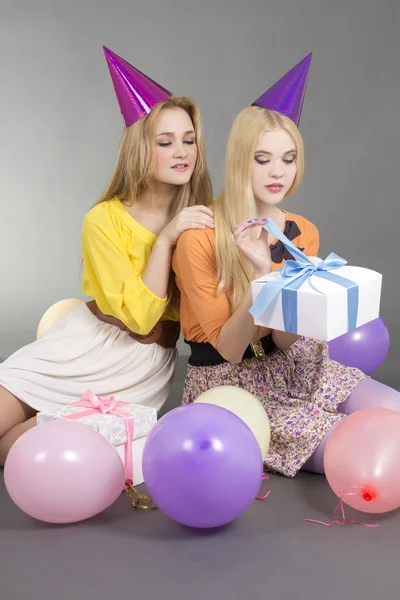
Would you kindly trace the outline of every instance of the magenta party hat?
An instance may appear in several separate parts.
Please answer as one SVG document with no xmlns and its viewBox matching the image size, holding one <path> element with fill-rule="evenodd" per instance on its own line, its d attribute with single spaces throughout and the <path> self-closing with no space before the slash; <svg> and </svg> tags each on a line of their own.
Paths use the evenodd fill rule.
<svg viewBox="0 0 400 600">
<path fill-rule="evenodd" d="M 253 104 L 261 106 L 268 109 L 274 110 L 288 117 L 298 125 L 299 123 L 303 104 L 307 83 L 310 66 L 312 57 L 312 53 L 310 53 L 255 101 Z"/>
<path fill-rule="evenodd" d="M 123 119 L 126 127 L 128 127 L 151 112 L 155 105 L 168 99 L 173 94 L 151 79 L 108 48 L 103 46 L 104 51 Z"/>
</svg>

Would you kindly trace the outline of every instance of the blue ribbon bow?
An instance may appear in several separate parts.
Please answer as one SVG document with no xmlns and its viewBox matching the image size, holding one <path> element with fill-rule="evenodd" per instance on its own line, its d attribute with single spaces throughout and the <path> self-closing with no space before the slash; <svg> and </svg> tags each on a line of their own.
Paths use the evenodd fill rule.
<svg viewBox="0 0 400 600">
<path fill-rule="evenodd" d="M 282 290 L 282 307 L 285 331 L 291 333 L 298 333 L 297 316 L 297 292 L 304 282 L 312 275 L 331 281 L 347 289 L 348 309 L 348 331 L 356 328 L 358 311 L 359 293 L 358 284 L 348 279 L 330 272 L 347 264 L 346 260 L 332 252 L 324 261 L 316 265 L 287 238 L 269 217 L 263 227 L 273 236 L 280 240 L 297 260 L 287 260 L 280 272 L 280 277 L 266 282 L 249 311 L 256 322 L 261 317 Z"/>
</svg>

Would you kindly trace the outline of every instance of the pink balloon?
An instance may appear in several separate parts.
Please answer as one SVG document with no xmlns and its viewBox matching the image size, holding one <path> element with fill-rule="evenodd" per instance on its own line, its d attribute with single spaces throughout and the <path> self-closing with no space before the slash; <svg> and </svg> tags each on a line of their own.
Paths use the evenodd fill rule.
<svg viewBox="0 0 400 600">
<path fill-rule="evenodd" d="M 386 408 L 368 408 L 357 412 L 347 417 L 335 427 L 327 442 L 324 457 L 324 466 L 327 479 L 332 489 L 338 497 L 342 496 L 345 503 L 358 510 L 368 513 L 384 513 L 400 507 L 400 414 Z"/>
<path fill-rule="evenodd" d="M 13 445 L 7 457 L 4 469 L 4 479 L 8 493 L 18 507 L 32 517 L 49 523 L 72 523 L 92 517 L 109 507 L 119 496 L 124 486 L 125 480 L 124 468 L 116 449 L 101 435 L 83 424 L 64 421 L 55 421 L 50 423 L 42 424 L 27 431 Z"/>
</svg>

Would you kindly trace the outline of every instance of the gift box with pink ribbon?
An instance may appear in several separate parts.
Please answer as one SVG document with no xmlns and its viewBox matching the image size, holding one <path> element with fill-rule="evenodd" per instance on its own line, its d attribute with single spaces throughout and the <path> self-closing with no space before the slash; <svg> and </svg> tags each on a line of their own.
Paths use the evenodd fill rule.
<svg viewBox="0 0 400 600">
<path fill-rule="evenodd" d="M 56 407 L 51 410 L 39 412 L 36 417 L 38 425 L 57 420 L 64 419 L 78 422 L 87 425 L 105 437 L 116 449 L 125 466 L 126 478 L 132 480 L 134 486 L 143 483 L 142 462 L 143 448 L 150 430 L 157 421 L 156 409 L 126 402 L 118 401 L 113 397 L 107 399 L 99 398 L 91 391 L 87 390 L 79 400 L 70 404 Z"/>
</svg>

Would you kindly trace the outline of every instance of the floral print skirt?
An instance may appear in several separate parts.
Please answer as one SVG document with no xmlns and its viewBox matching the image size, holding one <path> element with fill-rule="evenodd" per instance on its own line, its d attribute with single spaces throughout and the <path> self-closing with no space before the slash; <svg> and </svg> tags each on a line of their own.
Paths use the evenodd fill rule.
<svg viewBox="0 0 400 600">
<path fill-rule="evenodd" d="M 276 471 L 293 478 L 314 451 L 330 428 L 345 416 L 338 412 L 338 407 L 351 393 L 360 381 L 366 377 L 359 369 L 342 365 L 329 359 L 327 343 L 308 338 L 302 338 L 287 350 L 277 350 L 261 359 L 253 358 L 244 360 L 238 364 L 228 362 L 214 366 L 188 366 L 182 402 L 184 404 L 191 403 L 201 394 L 211 388 L 226 385 L 233 385 L 244 389 L 251 393 L 261 401 L 267 413 L 271 427 L 271 442 L 269 451 L 263 462 L 269 470 Z"/>
</svg>

